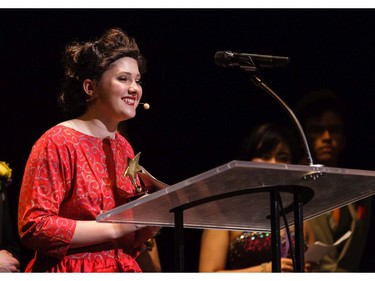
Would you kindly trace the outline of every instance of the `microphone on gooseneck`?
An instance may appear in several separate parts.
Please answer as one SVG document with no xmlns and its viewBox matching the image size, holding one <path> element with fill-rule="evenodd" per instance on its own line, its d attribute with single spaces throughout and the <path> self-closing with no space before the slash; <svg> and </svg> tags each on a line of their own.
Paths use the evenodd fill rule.
<svg viewBox="0 0 375 281">
<path fill-rule="evenodd" d="M 253 54 L 243 53 L 237 53 L 230 51 L 219 51 L 215 53 L 214 59 L 215 63 L 219 66 L 228 67 L 239 67 L 244 69 L 257 67 L 260 68 L 270 68 L 285 67 L 290 61 L 289 57 L 276 56 L 266 55 Z"/>
</svg>

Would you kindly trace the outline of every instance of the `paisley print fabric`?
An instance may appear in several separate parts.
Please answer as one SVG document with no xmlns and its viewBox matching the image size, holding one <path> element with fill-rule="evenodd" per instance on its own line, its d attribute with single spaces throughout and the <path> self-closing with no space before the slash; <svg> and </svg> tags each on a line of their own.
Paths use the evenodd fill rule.
<svg viewBox="0 0 375 281">
<path fill-rule="evenodd" d="M 67 272 L 132 271 L 136 272 L 141 271 L 135 259 L 139 252 L 138 249 L 133 249 L 134 233 L 124 239 L 125 243 L 121 248 L 117 248 L 115 244 L 111 242 L 77 249 L 68 249 L 76 226 L 76 220 L 95 220 L 97 215 L 129 201 L 135 194 L 135 190 L 128 177 L 124 176 L 128 157 L 133 158 L 134 154 L 133 149 L 124 137 L 117 133 L 114 139 L 101 139 L 81 133 L 73 129 L 61 125 L 57 125 L 49 130 L 34 144 L 28 160 L 26 166 L 20 194 L 18 215 L 19 231 L 22 242 L 27 246 L 35 250 L 35 256 L 28 266 L 27 271 Z"/>
</svg>

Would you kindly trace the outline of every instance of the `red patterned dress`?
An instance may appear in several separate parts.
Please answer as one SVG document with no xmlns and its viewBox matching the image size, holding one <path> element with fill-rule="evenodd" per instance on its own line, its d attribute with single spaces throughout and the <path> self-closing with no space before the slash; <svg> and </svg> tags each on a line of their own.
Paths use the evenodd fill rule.
<svg viewBox="0 0 375 281">
<path fill-rule="evenodd" d="M 135 260 L 140 249 L 133 249 L 134 233 L 127 236 L 121 246 L 116 246 L 114 242 L 108 242 L 91 246 L 70 249 L 70 245 L 76 225 L 76 220 L 95 220 L 98 214 L 112 209 L 129 201 L 135 194 L 135 190 L 129 178 L 124 176 L 124 172 L 127 166 L 127 159 L 134 157 L 133 149 L 126 139 L 117 132 L 114 139 L 100 139 L 61 125 L 57 125 L 49 130 L 37 141 L 33 147 L 26 166 L 20 194 L 18 215 L 19 231 L 22 242 L 27 246 L 35 250 L 35 255 L 25 271 L 42 272 L 141 272 L 140 268 Z"/>
</svg>

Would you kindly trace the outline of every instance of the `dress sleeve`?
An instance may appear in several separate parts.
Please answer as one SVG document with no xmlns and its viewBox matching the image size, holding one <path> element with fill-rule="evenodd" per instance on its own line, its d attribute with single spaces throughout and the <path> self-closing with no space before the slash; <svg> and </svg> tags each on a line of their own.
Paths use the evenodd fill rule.
<svg viewBox="0 0 375 281">
<path fill-rule="evenodd" d="M 24 174 L 20 193 L 18 215 L 18 228 L 21 241 L 27 246 L 41 253 L 58 258 L 62 257 L 66 254 L 73 236 L 76 225 L 76 221 L 59 216 L 59 210 L 61 203 L 69 189 L 71 180 L 67 176 L 67 166 L 63 160 L 66 156 L 63 148 L 50 141 L 46 137 L 42 137 L 34 146 L 27 162 Z"/>
</svg>

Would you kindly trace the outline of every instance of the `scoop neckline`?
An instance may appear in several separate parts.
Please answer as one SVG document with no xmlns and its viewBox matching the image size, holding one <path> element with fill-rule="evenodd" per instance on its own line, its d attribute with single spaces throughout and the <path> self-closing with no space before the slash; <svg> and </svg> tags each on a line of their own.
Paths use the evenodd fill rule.
<svg viewBox="0 0 375 281">
<path fill-rule="evenodd" d="M 68 128 L 70 130 L 74 131 L 74 132 L 79 134 L 82 135 L 99 140 L 104 141 L 102 140 L 107 140 L 114 141 L 118 138 L 117 135 L 118 135 L 118 131 L 115 132 L 114 138 L 109 137 L 103 138 L 102 138 L 95 136 L 87 134 L 69 126 L 67 126 L 63 124 L 59 123 L 56 127 L 61 127 Z"/>
</svg>

